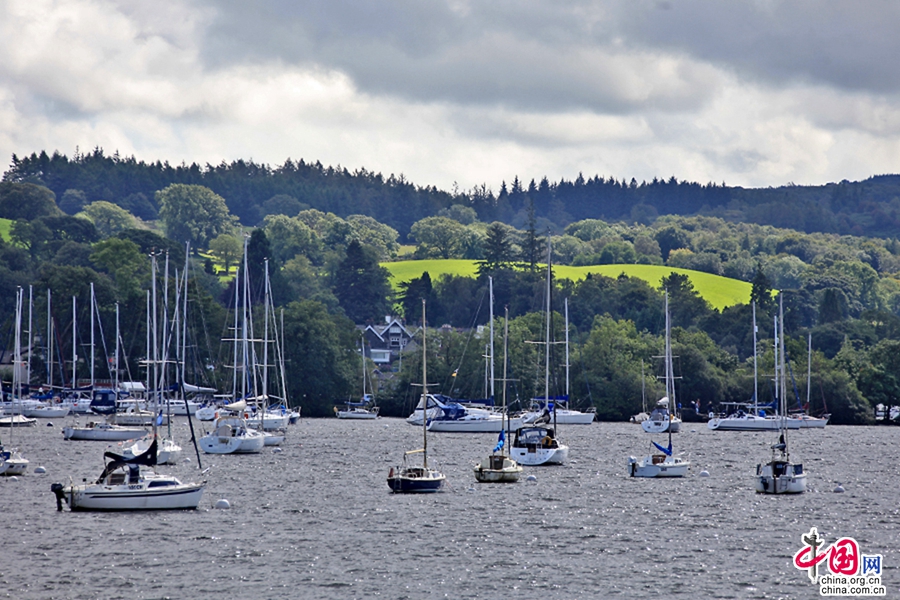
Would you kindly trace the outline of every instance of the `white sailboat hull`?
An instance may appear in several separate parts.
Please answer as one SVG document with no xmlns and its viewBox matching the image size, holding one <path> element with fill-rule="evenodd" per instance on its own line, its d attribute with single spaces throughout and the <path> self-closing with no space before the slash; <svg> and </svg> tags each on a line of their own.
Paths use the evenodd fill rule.
<svg viewBox="0 0 900 600">
<path fill-rule="evenodd" d="M 666 433 L 670 431 L 673 433 L 680 432 L 681 420 L 676 417 L 669 419 L 653 419 L 652 417 L 640 423 L 643 429 L 646 433 Z"/>
<path fill-rule="evenodd" d="M 489 455 L 481 460 L 474 468 L 475 475 L 478 482 L 485 483 L 512 483 L 518 481 L 524 469 L 515 461 L 505 456 L 499 455 Z"/>
<path fill-rule="evenodd" d="M 632 457 L 629 458 L 628 469 L 630 477 L 651 478 L 676 477 L 684 477 L 687 473 L 691 463 L 680 458 L 662 455 L 652 455 L 639 459 Z"/>
<path fill-rule="evenodd" d="M 551 422 L 562 425 L 589 425 L 595 421 L 595 412 L 585 412 L 569 409 L 555 409 L 555 416 L 551 416 Z M 525 424 L 531 424 L 544 413 L 541 411 L 532 411 L 524 416 L 522 422 Z"/>
<path fill-rule="evenodd" d="M 363 408 L 355 408 L 351 409 L 338 410 L 336 414 L 339 419 L 356 420 L 373 420 L 378 418 L 378 408 L 371 410 Z"/>
<path fill-rule="evenodd" d="M 152 478 L 139 484 L 107 485 L 102 484 L 84 485 L 74 485 L 63 488 L 64 497 L 71 510 L 102 511 L 172 510 L 185 509 L 196 509 L 200 503 L 205 487 L 205 483 L 173 484 L 156 487 L 149 487 L 154 480 Z"/>
<path fill-rule="evenodd" d="M 147 434 L 147 430 L 139 427 L 128 427 L 103 423 L 94 423 L 92 422 L 83 427 L 68 426 L 63 429 L 64 440 L 92 441 L 123 441 L 135 439 L 143 436 Z"/>
<path fill-rule="evenodd" d="M 68 406 L 62 405 L 45 406 L 41 405 L 33 408 L 24 409 L 23 412 L 24 416 L 35 418 L 61 418 L 67 416 L 70 411 Z"/>
</svg>

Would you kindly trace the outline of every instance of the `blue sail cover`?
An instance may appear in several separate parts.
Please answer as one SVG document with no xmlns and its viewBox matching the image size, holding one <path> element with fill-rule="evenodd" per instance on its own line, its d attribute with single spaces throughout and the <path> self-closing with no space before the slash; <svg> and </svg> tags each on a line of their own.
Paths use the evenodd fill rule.
<svg viewBox="0 0 900 600">
<path fill-rule="evenodd" d="M 498 439 L 497 445 L 494 447 L 493 452 L 496 453 L 500 451 L 504 447 L 505 443 L 505 432 L 501 429 Z"/>
<path fill-rule="evenodd" d="M 671 441 L 669 444 L 667 448 L 660 445 L 655 442 L 652 442 L 654 446 L 666 455 L 668 456 L 672 456 L 672 448 Z"/>
</svg>

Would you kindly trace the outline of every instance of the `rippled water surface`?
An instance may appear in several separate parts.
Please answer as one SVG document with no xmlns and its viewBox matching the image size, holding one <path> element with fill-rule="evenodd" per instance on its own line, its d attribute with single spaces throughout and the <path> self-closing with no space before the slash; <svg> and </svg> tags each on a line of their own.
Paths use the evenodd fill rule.
<svg viewBox="0 0 900 600">
<path fill-rule="evenodd" d="M 60 422 L 27 430 L 0 431 L 3 443 L 20 447 L 31 462 L 29 473 L 15 481 L 1 479 L 0 596 L 19 599 L 43 598 L 424 598 L 814 598 L 819 592 L 790 562 L 802 534 L 816 525 L 829 543 L 842 536 L 855 537 L 863 553 L 884 555 L 883 581 L 890 597 L 900 597 L 898 500 L 900 429 L 839 427 L 791 433 L 794 453 L 808 471 L 809 493 L 795 497 L 769 497 L 753 493 L 755 463 L 768 458 L 772 433 L 711 432 L 702 424 L 685 424 L 674 445 L 693 463 L 688 477 L 680 480 L 643 480 L 626 478 L 627 457 L 647 453 L 650 436 L 634 425 L 605 423 L 561 428 L 560 437 L 572 448 L 566 466 L 527 469 L 538 481 L 504 485 L 476 484 L 471 465 L 495 445 L 494 434 L 433 434 L 428 447 L 450 484 L 443 493 L 421 496 L 391 495 L 385 476 L 406 450 L 421 447 L 421 430 L 395 419 L 359 422 L 305 419 L 293 428 L 283 451 L 241 456 L 200 456 L 210 482 L 199 511 L 117 514 L 56 512 L 51 482 L 96 478 L 102 467 L 103 442 L 63 442 Z M 195 456 L 191 461 L 169 469 L 186 481 L 200 478 Z M 188 450 L 187 422 L 177 422 L 176 437 Z M 232 502 L 230 511 L 211 508 L 220 497 Z M 847 489 L 842 495 L 831 492 L 839 481 Z M 44 476 L 31 472 L 39 464 L 48 469 Z"/>
</svg>

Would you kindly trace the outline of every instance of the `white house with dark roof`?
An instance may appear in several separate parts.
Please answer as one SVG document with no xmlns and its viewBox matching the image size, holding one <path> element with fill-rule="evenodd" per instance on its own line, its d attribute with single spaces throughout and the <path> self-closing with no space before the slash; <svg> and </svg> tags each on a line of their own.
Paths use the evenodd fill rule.
<svg viewBox="0 0 900 600">
<path fill-rule="evenodd" d="M 384 324 L 376 325 L 367 325 L 363 330 L 367 356 L 377 365 L 381 367 L 389 365 L 400 356 L 400 352 L 404 350 L 412 340 L 415 332 L 408 330 L 400 317 L 387 316 Z"/>
</svg>

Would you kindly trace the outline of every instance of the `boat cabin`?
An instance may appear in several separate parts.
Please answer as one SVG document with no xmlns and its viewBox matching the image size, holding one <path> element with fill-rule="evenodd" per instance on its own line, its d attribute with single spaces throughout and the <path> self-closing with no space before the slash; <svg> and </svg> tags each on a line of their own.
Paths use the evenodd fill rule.
<svg viewBox="0 0 900 600">
<path fill-rule="evenodd" d="M 513 446 L 519 448 L 526 448 L 532 451 L 538 448 L 557 448 L 558 445 L 553 428 L 536 426 L 534 427 L 524 427 L 517 430 L 513 442 Z"/>
</svg>

